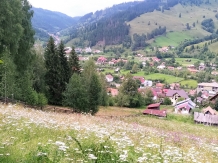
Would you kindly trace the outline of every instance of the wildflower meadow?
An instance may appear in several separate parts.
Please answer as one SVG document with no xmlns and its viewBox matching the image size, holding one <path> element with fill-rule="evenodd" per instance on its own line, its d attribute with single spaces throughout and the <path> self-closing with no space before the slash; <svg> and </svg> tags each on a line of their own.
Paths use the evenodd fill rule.
<svg viewBox="0 0 218 163">
<path fill-rule="evenodd" d="M 17 162 L 28 163 L 89 163 L 148 163 L 178 163 L 182 162 L 189 163 L 195 162 L 200 163 L 213 163 L 218 162 L 218 127 L 207 126 L 171 121 L 144 116 L 115 118 L 76 114 L 65 114 L 44 112 L 26 108 L 16 105 L 1 105 L 0 112 L 0 162 L 11 163 Z"/>
</svg>

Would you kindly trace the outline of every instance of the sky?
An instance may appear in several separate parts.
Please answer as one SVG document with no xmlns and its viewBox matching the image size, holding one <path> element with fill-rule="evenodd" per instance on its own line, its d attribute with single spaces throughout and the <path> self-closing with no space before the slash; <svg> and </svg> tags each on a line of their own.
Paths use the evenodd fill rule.
<svg viewBox="0 0 218 163">
<path fill-rule="evenodd" d="M 120 4 L 120 3 L 133 1 L 135 0 L 29 0 L 30 4 L 34 7 L 46 9 L 53 11 L 58 11 L 68 15 L 72 17 L 78 16 L 82 16 L 88 13 L 97 11 L 98 10 L 105 9 L 105 8 L 113 6 L 115 4 Z"/>
</svg>

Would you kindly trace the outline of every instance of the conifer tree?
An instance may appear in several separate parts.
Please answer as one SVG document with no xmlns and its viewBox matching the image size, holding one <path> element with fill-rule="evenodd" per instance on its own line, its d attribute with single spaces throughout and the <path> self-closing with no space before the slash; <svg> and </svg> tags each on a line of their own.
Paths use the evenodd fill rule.
<svg viewBox="0 0 218 163">
<path fill-rule="evenodd" d="M 61 75 L 60 66 L 60 62 L 59 57 L 57 51 L 57 49 L 55 45 L 54 40 L 51 36 L 46 47 L 45 52 L 45 64 L 47 71 L 45 75 L 45 80 L 47 87 L 47 92 L 48 102 L 51 104 L 57 105 L 61 105 L 62 103 L 62 90 L 60 86 Z"/>
<path fill-rule="evenodd" d="M 69 82 L 70 76 L 70 71 L 66 55 L 66 52 L 65 51 L 63 42 L 61 41 L 58 47 L 58 53 L 60 64 L 60 77 L 61 75 L 60 82 L 60 86 L 62 90 L 62 92 L 64 92 L 66 88 L 66 84 Z"/>
<path fill-rule="evenodd" d="M 79 63 L 79 59 L 78 56 L 75 51 L 74 47 L 72 47 L 72 50 L 70 54 L 69 63 L 71 74 L 72 76 L 75 72 L 76 73 L 80 74 L 81 72 L 81 67 Z"/>
</svg>

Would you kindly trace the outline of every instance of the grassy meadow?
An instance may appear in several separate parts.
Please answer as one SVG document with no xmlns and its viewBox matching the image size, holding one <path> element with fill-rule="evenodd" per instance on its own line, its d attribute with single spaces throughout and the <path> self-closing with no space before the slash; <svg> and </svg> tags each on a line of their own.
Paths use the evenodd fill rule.
<svg viewBox="0 0 218 163">
<path fill-rule="evenodd" d="M 169 83 L 169 84 L 177 82 L 177 83 L 185 79 L 178 77 L 177 77 L 170 75 L 163 74 L 157 73 L 154 74 L 146 75 L 145 78 L 151 80 L 156 80 L 165 79 L 165 82 Z"/>
<path fill-rule="evenodd" d="M 146 162 L 150 163 L 159 162 L 184 162 L 213 163 L 218 161 L 218 141 L 218 127 L 210 127 L 201 125 L 197 125 L 192 122 L 185 123 L 175 119 L 179 117 L 182 119 L 191 119 L 191 116 L 179 116 L 170 114 L 167 119 L 159 119 L 151 116 L 137 115 L 143 110 L 137 109 L 107 108 L 101 108 L 99 113 L 95 116 L 74 114 L 63 114 L 44 112 L 21 107 L 22 106 L 10 105 L 7 106 L 1 105 L 0 110 L 0 134 L 1 138 L 0 147 L 0 162 L 10 163 L 14 162 L 37 163 L 65 163 L 86 162 L 91 163 L 96 162 L 103 163 L 125 163 L 129 162 L 136 163 L 142 163 Z"/>
<path fill-rule="evenodd" d="M 209 33 L 201 28 L 201 23 L 204 19 L 208 18 L 212 18 L 214 21 L 216 29 L 218 28 L 218 21 L 215 17 L 215 12 L 212 10 L 217 9 L 218 5 L 216 2 L 212 2 L 214 7 L 210 8 L 212 7 L 207 5 L 195 6 L 196 5 L 190 6 L 183 6 L 180 4 L 175 6 L 169 10 L 165 10 L 164 13 L 163 13 L 159 11 L 155 11 L 151 13 L 146 13 L 127 23 L 131 25 L 130 34 L 132 35 L 135 33 L 141 34 L 145 33 L 149 33 L 160 26 L 166 26 L 168 32 L 166 36 L 162 36 L 158 37 L 155 38 L 155 42 L 152 44 L 159 46 L 166 46 L 171 45 L 176 46 L 182 41 L 189 39 L 202 37 L 208 35 Z M 186 29 L 186 25 L 188 22 L 191 27 L 191 31 Z M 181 18 L 178 17 L 181 12 Z M 193 23 L 195 23 L 195 27 L 194 28 Z M 150 25 L 147 24 L 150 22 Z"/>
<path fill-rule="evenodd" d="M 185 87 L 190 88 L 197 88 L 198 82 L 195 80 L 183 80 L 185 81 L 181 81 L 180 84 Z"/>
<path fill-rule="evenodd" d="M 198 59 L 192 58 L 175 58 L 175 61 L 182 65 L 182 66 L 186 66 L 185 67 L 189 65 L 194 65 L 194 63 L 199 62 L 197 61 L 204 62 L 204 61 Z M 185 60 L 187 60 L 192 60 L 189 62 Z"/>
<path fill-rule="evenodd" d="M 212 52 L 218 53 L 218 42 L 216 42 L 208 46 L 209 50 Z"/>
</svg>

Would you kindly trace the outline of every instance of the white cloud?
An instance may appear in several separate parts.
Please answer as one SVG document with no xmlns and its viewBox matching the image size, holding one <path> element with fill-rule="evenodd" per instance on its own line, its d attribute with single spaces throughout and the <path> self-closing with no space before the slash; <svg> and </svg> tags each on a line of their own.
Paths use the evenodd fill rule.
<svg viewBox="0 0 218 163">
<path fill-rule="evenodd" d="M 133 0 L 29 0 L 30 3 L 35 7 L 42 8 L 54 11 L 58 11 L 66 14 L 73 17 L 76 16 L 82 16 L 87 13 L 92 12 L 94 12 L 98 10 L 104 9 L 107 7 L 111 7 L 112 5 L 121 3 L 126 2 L 135 1 Z"/>
</svg>

